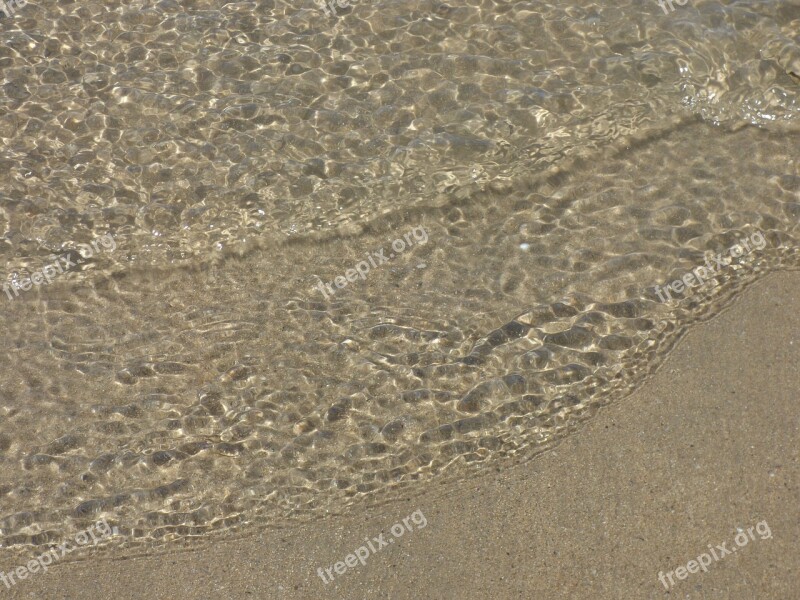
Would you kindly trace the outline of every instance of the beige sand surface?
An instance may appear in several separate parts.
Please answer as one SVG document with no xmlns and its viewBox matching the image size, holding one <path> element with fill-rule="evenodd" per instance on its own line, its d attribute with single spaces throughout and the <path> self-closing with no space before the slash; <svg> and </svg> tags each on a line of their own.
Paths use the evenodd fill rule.
<svg viewBox="0 0 800 600">
<path fill-rule="evenodd" d="M 800 345 L 798 308 L 800 273 L 774 274 L 750 288 L 722 315 L 693 329 L 644 388 L 606 409 L 554 449 L 529 462 L 513 466 L 495 465 L 488 475 L 457 485 L 452 483 L 406 501 L 275 532 L 269 530 L 245 539 L 219 542 L 196 551 L 124 560 L 93 560 L 56 566 L 0 593 L 0 598 L 70 599 L 241 598 L 593 598 L 655 598 L 800 599 L 800 413 L 798 403 Z M 426 515 L 428 527 L 407 534 L 326 586 L 314 571 L 340 561 L 364 542 L 418 509 Z M 707 573 L 690 574 L 668 593 L 657 577 L 659 571 L 671 571 L 725 541 L 732 548 L 737 526 L 745 529 L 766 519 L 773 539 L 756 539 L 712 565 Z"/>
</svg>

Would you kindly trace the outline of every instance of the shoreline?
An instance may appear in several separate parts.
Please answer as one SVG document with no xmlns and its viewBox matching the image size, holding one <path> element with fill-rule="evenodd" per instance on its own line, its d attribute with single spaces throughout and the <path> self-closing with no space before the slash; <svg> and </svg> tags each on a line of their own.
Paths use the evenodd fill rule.
<svg viewBox="0 0 800 600">
<path fill-rule="evenodd" d="M 795 408 L 800 346 L 795 340 L 800 318 L 791 310 L 800 292 L 800 272 L 771 274 L 748 288 L 718 316 L 693 327 L 640 389 L 607 407 L 555 447 L 532 460 L 506 468 L 497 463 L 487 466 L 496 472 L 389 505 L 358 507 L 343 516 L 211 544 L 191 551 L 117 560 L 89 559 L 57 566 L 4 592 L 6 598 L 83 598 L 89 588 L 95 597 L 138 598 L 184 597 L 267 598 L 462 598 L 617 597 L 662 598 L 676 594 L 708 598 L 789 597 L 792 573 L 800 572 L 800 558 L 790 550 L 800 530 L 796 500 L 800 478 L 800 419 Z M 424 513 L 428 526 L 370 557 L 370 561 L 324 585 L 316 573 L 317 566 L 335 564 L 367 538 L 386 534 L 392 525 L 417 509 Z M 755 541 L 734 556 L 728 556 L 666 590 L 659 580 L 659 572 L 674 571 L 712 546 L 765 519 L 773 539 Z"/>
</svg>

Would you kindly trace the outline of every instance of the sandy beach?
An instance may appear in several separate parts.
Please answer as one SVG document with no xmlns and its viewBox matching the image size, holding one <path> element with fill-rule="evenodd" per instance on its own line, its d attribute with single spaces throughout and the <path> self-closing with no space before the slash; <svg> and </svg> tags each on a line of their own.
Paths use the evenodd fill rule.
<svg viewBox="0 0 800 600">
<path fill-rule="evenodd" d="M 88 0 L 40 3 L 0 0 L 0 495 L 0 599 L 321 599 L 799 598 L 800 560 L 792 549 L 800 529 L 797 301 L 800 294 L 800 8 L 795 2 L 618 0 L 425 2 L 394 0 Z"/>
<path fill-rule="evenodd" d="M 527 462 L 507 467 L 497 461 L 486 475 L 455 485 L 438 486 L 412 499 L 278 531 L 265 530 L 253 536 L 159 556 L 89 560 L 56 566 L 0 592 L 7 598 L 67 599 L 256 598 L 705 598 L 736 599 L 796 597 L 800 558 L 793 548 L 800 533 L 800 419 L 797 404 L 800 317 L 794 309 L 800 292 L 800 273 L 780 273 L 754 284 L 720 315 L 691 329 L 655 375 L 638 391 L 606 408 L 554 449 Z M 427 525 L 408 532 L 326 585 L 316 572 L 343 560 L 369 537 L 389 536 L 390 527 L 417 510 L 423 512 Z M 723 542 L 736 550 L 713 561 L 706 572 L 689 573 L 668 590 L 659 580 L 659 572 L 672 572 Z M 764 540 L 757 533 L 738 548 L 736 535 L 766 520 L 771 536 Z"/>
</svg>

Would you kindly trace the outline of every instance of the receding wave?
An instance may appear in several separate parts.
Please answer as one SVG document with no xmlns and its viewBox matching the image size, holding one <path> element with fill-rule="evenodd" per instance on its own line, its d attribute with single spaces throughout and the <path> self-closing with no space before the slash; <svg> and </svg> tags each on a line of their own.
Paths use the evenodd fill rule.
<svg viewBox="0 0 800 600">
<path fill-rule="evenodd" d="M 79 6 L 25 6 L 23 17 L 0 21 L 4 97 L 0 121 L 0 223 L 7 274 L 1 316 L 4 368 L 0 381 L 0 547 L 23 549 L 55 543 L 102 517 L 119 529 L 106 543 L 135 546 L 330 513 L 376 493 L 433 479 L 455 464 L 476 464 L 545 449 L 600 407 L 641 383 L 691 324 L 715 313 L 748 284 L 770 271 L 796 268 L 800 185 L 796 153 L 800 62 L 796 38 L 800 8 L 766 2 L 694 2 L 665 15 L 655 2 L 555 7 L 538 1 L 456 7 L 434 2 L 355 2 L 332 18 L 312 3 L 266 2 L 116 3 L 81 2 Z M 52 265 L 53 282 L 17 287 Z M 391 244 L 414 229 L 426 239 L 406 237 L 402 252 Z"/>
</svg>

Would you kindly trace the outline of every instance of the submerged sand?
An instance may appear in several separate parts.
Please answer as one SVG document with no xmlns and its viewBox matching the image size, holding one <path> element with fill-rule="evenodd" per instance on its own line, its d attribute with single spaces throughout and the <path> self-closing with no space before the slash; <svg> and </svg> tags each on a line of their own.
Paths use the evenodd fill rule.
<svg viewBox="0 0 800 600">
<path fill-rule="evenodd" d="M 81 598 L 427 598 L 796 598 L 800 558 L 794 548 L 800 535 L 798 499 L 800 476 L 800 417 L 797 404 L 800 317 L 794 309 L 800 292 L 800 273 L 774 274 L 748 288 L 727 311 L 692 329 L 642 389 L 608 407 L 554 449 L 529 462 L 506 466 L 500 461 L 484 476 L 428 489 L 428 493 L 381 507 L 361 507 L 344 516 L 210 545 L 193 551 L 121 560 L 93 560 L 60 565 L 2 592 L 6 598 L 76 599 Z M 428 525 L 404 536 L 326 586 L 315 572 L 342 560 L 369 537 L 375 537 L 418 509 L 424 514 Z M 672 571 L 724 541 L 731 547 L 738 528 L 745 529 L 767 520 L 772 539 L 756 538 L 730 555 L 713 562 L 708 571 L 691 574 L 668 592 L 658 580 L 659 571 Z"/>
<path fill-rule="evenodd" d="M 97 519 L 107 518 L 120 534 L 103 542 L 120 550 L 226 535 L 344 512 L 362 496 L 395 487 L 446 489 L 442 473 L 451 463 L 500 464 L 548 445 L 605 403 L 635 388 L 675 343 L 677 333 L 768 272 L 800 267 L 800 173 L 796 157 L 800 93 L 797 83 L 797 11 L 777 3 L 700 1 L 667 15 L 655 3 L 609 2 L 358 2 L 332 19 L 311 0 L 146 2 L 85 0 L 55 6 L 30 3 L 0 26 L 0 62 L 8 79 L 0 105 L 0 232 L 6 290 L 0 325 L 5 340 L 0 384 L 0 548 L 34 552 L 68 539 Z M 715 275 L 683 292 L 679 280 L 713 259 Z M 65 269 L 53 283 L 35 284 L 56 263 Z"/>
</svg>

